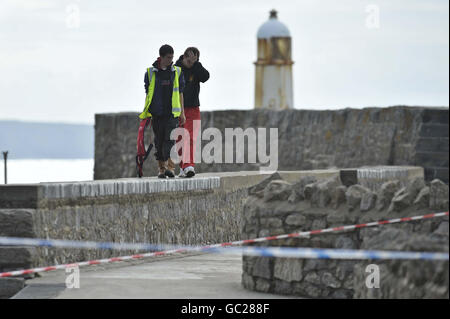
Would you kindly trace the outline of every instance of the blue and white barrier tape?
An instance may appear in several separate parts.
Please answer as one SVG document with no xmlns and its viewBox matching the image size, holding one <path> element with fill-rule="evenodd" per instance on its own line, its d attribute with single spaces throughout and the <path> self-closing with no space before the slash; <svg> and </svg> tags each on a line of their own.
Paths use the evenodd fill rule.
<svg viewBox="0 0 450 319">
<path fill-rule="evenodd" d="M 435 252 L 416 252 L 394 251 L 357 250 L 337 249 L 301 248 L 287 247 L 231 247 L 226 249 L 220 248 L 213 248 L 206 251 L 210 251 L 225 254 L 242 254 L 252 256 L 277 257 L 288 258 L 321 259 L 369 259 L 396 259 L 419 260 L 449 260 L 449 253 Z"/>
<path fill-rule="evenodd" d="M 226 248 L 222 247 L 207 248 L 203 247 L 201 251 L 229 254 L 242 254 L 252 256 L 279 257 L 288 258 L 323 259 L 353 259 L 378 260 L 382 259 L 425 260 L 449 260 L 449 253 L 411 252 L 387 251 L 341 250 L 343 249 L 325 249 L 273 247 L 230 247 Z M 59 265 L 7 272 L 0 273 L 0 278 L 10 277 L 69 268 L 103 264 L 114 262 L 130 260 L 169 254 L 186 251 L 187 250 L 172 250 L 174 251 L 157 252 L 128 256 L 117 257 L 83 262 Z M 198 249 L 190 249 L 190 251 L 194 251 Z"/>
<path fill-rule="evenodd" d="M 182 246 L 165 244 L 161 245 L 141 243 L 124 243 L 104 242 L 82 241 L 65 240 L 47 239 L 26 238 L 10 237 L 0 237 L 0 245 L 21 246 L 28 246 L 60 248 L 94 249 L 129 250 L 160 251 L 159 250 L 174 249 L 184 247 Z"/>
<path fill-rule="evenodd" d="M 26 238 L 22 238 L 0 237 L 0 245 L 10 245 L 33 246 L 65 248 L 103 249 L 126 250 L 144 250 L 153 251 L 168 250 L 191 251 L 199 251 L 229 254 L 241 254 L 257 256 L 296 258 L 344 259 L 417 259 L 440 260 L 448 260 L 449 253 L 434 252 L 432 253 L 424 252 L 376 251 L 364 250 L 323 249 L 307 248 L 277 247 L 229 247 L 219 244 L 207 246 L 164 245 L 118 243 L 105 243 L 58 240 L 49 240 Z"/>
</svg>

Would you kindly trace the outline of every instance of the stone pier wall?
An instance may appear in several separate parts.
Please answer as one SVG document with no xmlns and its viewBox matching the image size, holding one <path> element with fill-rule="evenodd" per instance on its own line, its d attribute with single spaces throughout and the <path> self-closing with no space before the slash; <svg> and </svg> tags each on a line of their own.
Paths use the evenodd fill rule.
<svg viewBox="0 0 450 319">
<path fill-rule="evenodd" d="M 0 236 L 43 238 L 108 242 L 140 242 L 184 244 L 196 244 L 237 239 L 239 235 L 240 209 L 246 197 L 246 193 L 235 190 L 224 190 L 218 177 L 164 181 L 145 179 L 76 183 L 59 183 L 39 184 L 35 186 L 35 200 L 30 202 L 21 202 L 18 197 L 13 201 L 6 193 L 14 188 L 4 189 L 0 214 Z M 93 250 L 11 247 L 0 247 L 0 271 L 31 267 L 74 262 L 137 253 L 134 251 Z"/>
<path fill-rule="evenodd" d="M 435 108 L 397 106 L 385 108 L 348 109 L 319 111 L 311 110 L 289 110 L 281 111 L 259 110 L 235 110 L 202 112 L 201 129 L 203 133 L 207 128 L 217 128 L 225 140 L 225 128 L 278 128 L 278 170 L 290 171 L 317 169 L 358 167 L 374 165 L 407 165 L 424 167 L 426 181 L 438 178 L 448 184 L 448 156 L 449 148 L 448 129 L 449 117 L 448 108 Z M 139 122 L 137 113 L 117 113 L 115 114 L 97 114 L 95 128 L 95 160 L 94 179 L 106 179 L 136 176 L 135 167 L 136 144 Z M 257 163 L 211 164 L 200 163 L 196 165 L 198 172 L 223 172 L 256 170 L 268 164 L 260 164 L 257 158 Z M 153 154 L 154 149 L 144 166 L 144 176 L 155 176 L 157 169 Z M 198 151 L 211 141 L 204 140 L 199 143 Z M 225 143 L 223 143 L 222 156 L 222 163 L 225 163 Z M 233 147 L 234 155 L 240 152 L 240 148 Z M 152 132 L 148 129 L 147 136 L 152 139 Z M 247 140 L 244 146 L 247 151 Z"/>
<path fill-rule="evenodd" d="M 423 181 L 424 170 L 419 167 L 371 167 L 362 169 L 295 171 L 279 171 L 275 177 L 257 172 L 238 172 L 201 174 L 192 179 L 159 180 L 155 178 L 105 180 L 84 182 L 47 183 L 24 185 L 0 185 L 0 236 L 109 242 L 140 242 L 196 245 L 225 242 L 242 239 L 379 219 L 386 216 L 403 216 L 403 211 L 412 205 L 423 212 L 448 207 L 448 187 L 437 180 L 426 186 Z M 349 268 L 352 263 L 341 263 L 331 266 L 321 261 L 298 261 L 302 266 L 292 268 L 292 260 L 271 261 L 263 258 L 245 258 L 243 282 L 246 288 L 279 293 L 298 293 L 293 287 L 303 280 L 308 284 L 301 287 L 301 294 L 320 297 L 346 297 L 356 294 L 356 288 L 350 289 L 351 274 Z M 0 272 L 132 254 L 138 251 L 120 251 L 40 248 L 1 246 L 0 251 Z M 293 240 L 286 245 L 316 247 L 362 247 L 375 235 L 369 229 L 354 233 L 346 233 L 297 241 Z M 424 223 L 415 222 L 408 224 L 414 232 L 445 234 L 448 224 L 442 224 L 442 220 L 431 220 Z M 18 279 L 0 281 L 0 299 L 5 286 L 24 283 Z M 329 287 L 316 286 L 319 279 L 338 286 L 332 292 Z M 268 243 L 277 246 L 279 242 Z"/>
<path fill-rule="evenodd" d="M 243 238 L 247 239 L 348 225 L 448 211 L 448 186 L 438 179 L 426 184 L 423 177 L 417 177 L 405 183 L 398 180 L 385 181 L 379 188 L 376 183 L 348 183 L 347 174 L 320 181 L 313 176 L 305 176 L 294 183 L 286 181 L 276 174 L 263 182 L 249 189 L 250 196 L 244 207 Z M 295 295 L 311 298 L 449 298 L 449 267 L 448 261 L 339 260 L 258 257 L 244 256 L 242 283 L 245 288 L 263 292 Z M 431 219 L 407 222 L 370 228 L 313 235 L 309 238 L 295 238 L 265 242 L 254 245 L 348 249 L 449 252 L 449 225 L 448 216 Z M 381 273 L 380 288 L 368 289 L 365 284 L 367 275 L 366 267 L 371 264 L 378 264 Z"/>
<path fill-rule="evenodd" d="M 237 172 L 231 173 L 205 174 L 192 179 L 159 180 L 155 178 L 105 180 L 82 182 L 47 183 L 24 185 L 0 185 L 0 236 L 15 237 L 43 238 L 106 242 L 146 242 L 150 243 L 195 245 L 225 242 L 240 239 L 242 224 L 242 207 L 248 195 L 247 188 L 260 182 L 268 176 L 257 172 Z M 119 251 L 16 247 L 0 246 L 0 272 L 26 268 L 88 260 L 137 253 L 133 251 Z M 308 172 L 322 179 L 340 175 L 338 170 Z M 283 177 L 292 181 L 298 179 L 307 172 L 279 172 Z"/>
<path fill-rule="evenodd" d="M 239 239 L 242 226 L 242 207 L 248 195 L 247 188 L 260 182 L 268 176 L 257 172 L 233 172 L 229 173 L 202 174 L 193 179 L 158 180 L 154 178 L 105 180 L 84 182 L 47 183 L 23 185 L 0 185 L 0 236 L 51 239 L 58 239 L 123 243 L 143 242 L 157 244 L 178 244 L 193 245 L 226 242 Z M 16 246 L 0 246 L 0 272 L 119 256 L 134 254 L 138 251 L 87 250 Z M 25 279 L 35 275 L 26 275 L 19 277 L 0 279 L 0 299 L 11 297 L 24 287 Z M 321 179 L 340 175 L 337 170 L 307 172 Z M 286 180 L 293 181 L 307 173 L 306 172 L 279 172 Z"/>
</svg>

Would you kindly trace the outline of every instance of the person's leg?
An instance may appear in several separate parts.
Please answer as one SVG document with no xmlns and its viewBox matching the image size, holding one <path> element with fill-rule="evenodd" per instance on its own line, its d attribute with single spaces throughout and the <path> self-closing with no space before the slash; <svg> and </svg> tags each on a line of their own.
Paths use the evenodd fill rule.
<svg viewBox="0 0 450 319">
<path fill-rule="evenodd" d="M 188 142 L 189 152 L 189 160 L 185 156 L 185 161 L 183 164 L 183 168 L 185 173 L 187 177 L 191 177 L 195 175 L 195 168 L 194 170 L 195 164 L 194 162 L 196 146 L 197 139 L 201 129 L 199 123 L 200 119 L 201 119 L 199 107 L 193 107 L 189 109 L 189 120 L 190 118 L 189 124 L 187 128 L 189 132 L 191 138 Z"/>
<path fill-rule="evenodd" d="M 195 168 L 194 170 L 195 162 L 194 164 L 196 142 L 200 131 L 200 107 L 191 107 L 186 110 L 189 110 L 185 118 L 189 118 L 189 123 L 187 120 L 186 123 L 187 125 L 185 127 L 189 132 L 189 139 L 187 139 L 184 148 L 190 150 L 187 152 L 183 152 L 183 172 L 186 177 L 191 177 L 195 176 Z"/>
<path fill-rule="evenodd" d="M 163 127 L 164 129 L 163 122 L 160 118 L 156 118 L 154 117 L 152 121 L 152 127 L 154 135 L 155 155 L 156 159 L 158 162 L 158 177 L 161 178 L 165 178 L 165 172 L 167 164 L 166 160 L 164 162 L 163 151 L 164 132 Z"/>
<path fill-rule="evenodd" d="M 184 125 L 184 129 L 186 129 L 189 134 L 185 134 L 187 135 L 183 138 L 183 152 L 182 161 L 179 166 L 183 169 L 189 166 L 193 155 L 192 152 L 192 141 L 193 119 L 193 114 L 192 109 L 193 108 L 189 107 L 185 109 L 185 113 L 186 121 Z"/>
<path fill-rule="evenodd" d="M 155 155 L 156 160 L 161 160 L 161 142 L 159 130 L 159 121 L 155 118 L 153 118 L 152 123 L 152 127 L 154 139 Z"/>
<path fill-rule="evenodd" d="M 201 130 L 200 124 L 201 118 L 201 114 L 198 106 L 194 108 L 191 109 L 193 109 L 191 113 L 192 123 L 192 130 L 190 131 L 191 139 L 190 145 L 191 151 L 191 160 L 190 162 L 191 166 L 195 166 L 194 160 L 197 140 Z"/>
<path fill-rule="evenodd" d="M 170 117 L 165 121 L 163 151 L 164 153 L 163 158 L 168 161 L 168 166 L 166 170 L 165 175 L 169 177 L 175 177 L 175 173 L 174 171 L 175 167 L 174 163 L 170 157 L 170 154 L 171 150 L 175 144 L 175 141 L 170 138 L 171 134 L 172 131 L 178 127 L 179 119 L 177 118 Z"/>
</svg>

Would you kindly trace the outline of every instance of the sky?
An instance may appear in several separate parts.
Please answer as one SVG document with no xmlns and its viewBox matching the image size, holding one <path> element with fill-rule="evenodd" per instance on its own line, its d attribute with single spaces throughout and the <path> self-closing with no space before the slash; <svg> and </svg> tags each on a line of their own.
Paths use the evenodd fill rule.
<svg viewBox="0 0 450 319">
<path fill-rule="evenodd" d="M 232 109 L 254 109 L 255 63 L 257 50 L 256 30 L 268 19 L 270 10 L 274 8 L 278 11 L 278 19 L 290 29 L 292 40 L 294 103 L 295 109 L 332 109 L 355 107 L 404 105 L 449 107 L 449 4 L 448 0 L 298 0 L 159 1 L 129 0 L 0 0 L 0 120 L 15 120 L 95 124 L 95 114 L 127 111 L 142 112 L 145 99 L 143 79 L 146 68 L 157 58 L 159 46 L 166 43 L 174 46 L 176 58 L 189 46 L 197 46 L 201 53 L 200 61 L 211 74 L 210 80 L 202 85 L 200 96 L 201 109 L 206 111 Z"/>
</svg>

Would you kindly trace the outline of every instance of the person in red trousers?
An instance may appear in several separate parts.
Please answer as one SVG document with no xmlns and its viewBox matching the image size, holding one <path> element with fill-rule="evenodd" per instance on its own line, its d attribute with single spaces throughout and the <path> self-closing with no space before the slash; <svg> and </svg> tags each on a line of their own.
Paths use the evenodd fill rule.
<svg viewBox="0 0 450 319">
<path fill-rule="evenodd" d="M 189 132 L 190 138 L 183 138 L 183 144 L 178 153 L 182 159 L 180 163 L 180 172 L 179 177 L 193 177 L 195 174 L 195 168 L 194 158 L 196 143 L 200 129 L 199 124 L 201 119 L 200 110 L 199 94 L 200 92 L 200 82 L 204 83 L 208 80 L 210 76 L 209 72 L 205 69 L 199 61 L 200 53 L 198 49 L 194 47 L 188 47 L 185 51 L 183 55 L 182 54 L 174 65 L 181 67 L 184 75 L 185 83 L 185 87 L 183 92 L 184 100 L 184 105 L 185 121 L 184 125 L 179 125 Z M 189 156 L 186 155 L 186 151 L 189 147 Z M 177 143 L 182 139 L 179 136 Z M 182 156 L 184 152 L 186 156 Z"/>
</svg>

